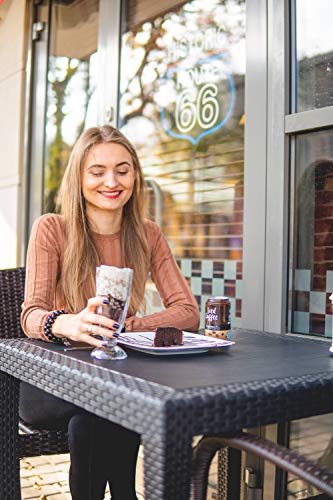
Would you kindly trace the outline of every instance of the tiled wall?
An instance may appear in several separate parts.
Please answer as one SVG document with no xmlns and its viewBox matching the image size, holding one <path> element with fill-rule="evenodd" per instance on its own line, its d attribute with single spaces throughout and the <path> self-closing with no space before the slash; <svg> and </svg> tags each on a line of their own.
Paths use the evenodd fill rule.
<svg viewBox="0 0 333 500">
<path fill-rule="evenodd" d="M 231 305 L 232 326 L 241 326 L 242 283 L 242 262 L 233 260 L 218 261 L 210 260 L 199 260 L 183 259 L 178 262 L 183 274 L 188 281 L 200 307 L 201 317 L 200 327 L 204 327 L 204 318 L 205 304 L 208 297 L 213 296 L 225 296 L 229 297 Z"/>
<path fill-rule="evenodd" d="M 230 299 L 231 307 L 231 318 L 233 326 L 241 326 L 242 286 L 242 262 L 231 260 L 220 261 L 206 260 L 182 259 L 177 262 L 183 274 L 188 281 L 199 306 L 201 315 L 200 328 L 204 328 L 204 318 L 205 304 L 208 297 L 213 296 L 226 296 Z M 163 309 L 163 305 L 153 284 L 149 282 L 146 288 L 146 301 L 147 303 L 146 314 L 156 312 Z"/>
<path fill-rule="evenodd" d="M 294 300 L 293 323 L 292 331 L 297 333 L 314 334 L 318 334 L 327 337 L 332 337 L 332 306 L 329 297 L 333 291 L 333 271 L 326 271 L 326 283 L 323 288 L 326 291 L 316 291 L 312 290 L 312 271 L 309 269 L 296 269 L 294 280 Z"/>
</svg>

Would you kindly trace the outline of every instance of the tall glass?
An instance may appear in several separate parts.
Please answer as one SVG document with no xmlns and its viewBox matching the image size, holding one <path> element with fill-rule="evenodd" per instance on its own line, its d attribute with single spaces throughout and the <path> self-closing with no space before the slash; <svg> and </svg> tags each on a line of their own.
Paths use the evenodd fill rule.
<svg viewBox="0 0 333 500">
<path fill-rule="evenodd" d="M 96 295 L 101 296 L 109 300 L 109 304 L 104 304 L 97 307 L 97 313 L 113 319 L 119 326 L 116 331 L 117 333 L 121 332 L 124 325 L 130 300 L 133 275 L 133 270 L 128 268 L 120 268 L 102 265 L 96 268 Z M 122 348 L 117 345 L 117 338 L 111 338 L 103 337 L 106 346 L 95 348 L 90 355 L 96 359 L 123 359 L 127 357 L 126 353 Z"/>
</svg>

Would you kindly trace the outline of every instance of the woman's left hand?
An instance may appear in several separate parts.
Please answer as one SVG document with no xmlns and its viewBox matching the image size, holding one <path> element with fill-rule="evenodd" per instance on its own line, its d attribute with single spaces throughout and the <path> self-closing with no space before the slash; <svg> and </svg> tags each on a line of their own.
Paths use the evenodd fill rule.
<svg viewBox="0 0 333 500">
<path fill-rule="evenodd" d="M 77 314 L 63 314 L 57 317 L 53 324 L 52 331 L 56 336 L 65 337 L 77 342 L 83 342 L 98 347 L 102 346 L 103 341 L 94 337 L 94 335 L 98 335 L 109 338 L 113 338 L 115 332 L 120 326 L 113 320 L 106 316 L 96 313 L 97 306 L 104 306 L 103 297 L 93 297 L 88 300 L 86 308 Z"/>
</svg>

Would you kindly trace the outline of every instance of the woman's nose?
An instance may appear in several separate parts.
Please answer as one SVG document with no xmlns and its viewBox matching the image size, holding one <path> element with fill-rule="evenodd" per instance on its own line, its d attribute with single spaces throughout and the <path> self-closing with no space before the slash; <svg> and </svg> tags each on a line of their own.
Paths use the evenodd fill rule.
<svg viewBox="0 0 333 500">
<path fill-rule="evenodd" d="M 115 187 L 117 184 L 117 179 L 115 174 L 113 173 L 115 172 L 109 172 L 106 177 L 104 183 L 107 187 Z"/>
</svg>

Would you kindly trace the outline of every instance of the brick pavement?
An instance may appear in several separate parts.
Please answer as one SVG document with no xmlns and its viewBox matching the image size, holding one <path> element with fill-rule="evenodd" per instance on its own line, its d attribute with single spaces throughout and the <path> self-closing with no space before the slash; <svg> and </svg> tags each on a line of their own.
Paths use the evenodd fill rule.
<svg viewBox="0 0 333 500">
<path fill-rule="evenodd" d="M 38 499 L 39 500 L 71 500 L 68 483 L 69 457 L 68 453 L 60 455 L 54 455 L 25 458 L 21 460 L 21 488 L 22 500 Z M 137 468 L 136 483 L 138 500 L 144 500 L 143 491 L 143 448 L 141 447 L 139 453 Z M 216 498 L 215 494 L 216 488 L 215 486 L 217 473 L 216 468 L 216 461 L 214 461 L 209 478 L 210 485 L 206 500 Z M 110 500 L 110 495 L 108 489 L 104 500 Z"/>
<path fill-rule="evenodd" d="M 34 499 L 43 500 L 71 500 L 68 482 L 69 454 L 63 454 L 61 455 L 54 455 L 25 458 L 21 460 L 21 488 L 22 500 Z M 137 483 L 137 488 L 138 500 L 144 500 L 143 493 L 142 455 L 142 450 L 140 449 L 138 461 L 136 485 Z M 108 489 L 104 500 L 110 500 L 110 495 Z"/>
</svg>

